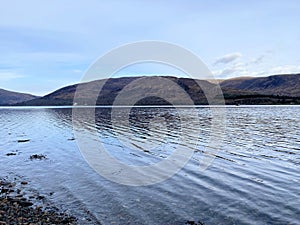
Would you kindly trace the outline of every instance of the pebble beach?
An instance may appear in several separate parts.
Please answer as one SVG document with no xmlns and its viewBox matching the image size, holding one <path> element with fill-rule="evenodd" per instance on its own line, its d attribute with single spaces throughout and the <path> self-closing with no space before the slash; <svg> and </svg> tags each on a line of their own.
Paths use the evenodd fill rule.
<svg viewBox="0 0 300 225">
<path fill-rule="evenodd" d="M 29 185 L 27 181 L 9 181 L 4 178 L 0 178 L 0 225 L 11 225 L 16 224 L 25 225 L 56 224 L 60 224 L 73 225 L 78 224 L 76 218 L 64 212 L 60 212 L 58 208 L 52 205 L 45 204 L 46 201 L 45 196 L 40 195 L 35 192 L 29 192 L 22 187 Z"/>
</svg>

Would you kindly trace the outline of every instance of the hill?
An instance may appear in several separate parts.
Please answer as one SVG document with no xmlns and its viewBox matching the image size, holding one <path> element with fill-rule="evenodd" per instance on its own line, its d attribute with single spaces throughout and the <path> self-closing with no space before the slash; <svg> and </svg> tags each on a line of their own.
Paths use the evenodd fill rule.
<svg viewBox="0 0 300 225">
<path fill-rule="evenodd" d="M 37 96 L 35 96 L 28 94 L 15 92 L 2 89 L 0 89 L 0 104 L 1 106 L 17 104 L 18 103 L 31 100 L 37 98 Z"/>
<path fill-rule="evenodd" d="M 287 75 L 276 75 L 265 77 L 257 77 L 235 78 L 222 81 L 220 84 L 222 88 L 232 88 L 234 89 L 255 92 L 265 95 L 273 95 L 293 97 L 300 97 L 300 74 L 291 74 Z"/>
<path fill-rule="evenodd" d="M 152 76 L 150 77 L 132 77 L 114 78 L 106 80 L 98 80 L 85 83 L 68 86 L 60 89 L 40 98 L 33 99 L 16 105 L 36 106 L 57 105 L 74 105 L 73 98 L 77 88 L 83 88 L 84 91 L 80 97 L 79 102 L 74 103 L 81 105 L 95 105 L 89 96 L 98 96 L 97 101 L 97 105 L 110 105 L 114 104 L 121 105 L 131 105 L 133 99 L 140 99 L 134 104 L 139 105 L 167 105 L 171 104 L 178 105 L 185 105 L 189 104 L 186 100 L 185 96 L 187 93 L 196 105 L 207 105 L 208 103 L 204 92 L 215 96 L 213 104 L 221 104 L 220 99 L 221 94 L 216 92 L 217 88 L 217 84 L 202 80 L 196 80 L 185 78 Z M 247 78 L 243 79 L 235 79 L 223 81 L 221 83 L 222 90 L 227 104 L 300 104 L 300 95 L 293 95 L 300 90 L 288 89 L 286 82 L 282 82 L 286 91 L 279 95 L 277 91 L 274 95 L 270 88 L 276 86 L 277 78 L 274 83 L 269 85 L 265 92 L 263 88 L 268 86 L 265 84 L 260 85 L 261 89 L 251 89 L 247 86 L 243 86 L 243 82 L 259 79 L 257 78 Z M 180 90 L 175 90 L 169 85 L 181 86 Z M 117 96 L 122 96 L 123 98 L 117 102 L 114 102 Z M 273 78 L 262 78 L 262 81 L 271 79 L 274 80 Z M 284 88 L 280 89 L 277 83 L 277 90 L 284 90 Z M 99 95 L 98 93 L 102 85 L 104 85 Z M 259 82 L 256 80 L 256 86 L 259 86 Z M 166 84 L 166 80 L 171 82 Z M 200 82 L 200 88 L 198 84 Z M 137 82 L 142 80 L 142 82 Z"/>
<path fill-rule="evenodd" d="M 174 92 L 170 91 L 170 87 L 166 86 L 162 81 L 162 77 L 154 76 L 152 77 L 130 77 L 116 78 L 105 80 L 98 80 L 86 83 L 72 85 L 60 89 L 43 97 L 22 103 L 18 105 L 73 105 L 73 101 L 75 90 L 79 87 L 85 90 L 81 97 L 81 103 L 85 105 L 91 105 L 95 103 L 91 102 L 90 96 L 97 96 L 101 86 L 104 85 L 97 99 L 97 105 L 112 105 L 116 97 L 123 90 L 123 95 L 128 96 L 119 103 L 121 105 L 127 105 L 131 99 L 140 99 L 142 100 L 136 104 L 141 105 L 158 105 L 171 104 L 160 98 L 154 97 L 159 93 L 169 99 L 169 101 L 178 104 L 184 104 L 182 92 Z M 202 89 L 192 79 L 171 77 L 164 77 L 164 78 L 174 82 L 177 84 L 190 95 L 194 102 L 198 104 L 207 104 L 207 101 Z M 205 81 L 201 81 L 204 86 L 212 89 L 215 85 Z M 133 85 L 135 80 L 144 79 L 142 82 L 138 82 L 138 84 Z M 140 98 L 145 95 L 144 99 Z M 125 89 L 127 93 L 124 93 Z"/>
</svg>

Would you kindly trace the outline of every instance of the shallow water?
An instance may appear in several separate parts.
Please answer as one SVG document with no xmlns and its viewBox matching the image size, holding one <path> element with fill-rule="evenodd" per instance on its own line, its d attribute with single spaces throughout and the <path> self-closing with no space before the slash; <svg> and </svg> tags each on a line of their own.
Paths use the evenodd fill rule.
<svg viewBox="0 0 300 225">
<path fill-rule="evenodd" d="M 112 224 L 183 224 L 188 220 L 201 221 L 207 224 L 300 224 L 300 106 L 268 106 L 252 107 L 226 107 L 226 121 L 225 134 L 220 151 L 214 153 L 215 160 L 205 171 L 199 171 L 199 162 L 209 151 L 207 147 L 212 121 L 212 114 L 209 107 L 198 107 L 199 121 L 191 120 L 189 126 L 191 130 L 200 127 L 195 137 L 192 132 L 181 133 L 182 122 L 175 108 L 134 108 L 131 112 L 129 120 L 131 136 L 127 139 L 127 130 L 122 121 L 128 119 L 123 115 L 124 109 L 120 108 L 116 111 L 117 124 L 112 124 L 110 120 L 111 112 L 109 108 L 96 108 L 96 126 L 87 122 L 81 129 L 85 137 L 96 138 L 89 133 L 96 133 L 110 154 L 124 163 L 138 165 L 145 165 L 162 161 L 174 151 L 174 147 L 187 147 L 195 152 L 192 158 L 182 170 L 164 182 L 144 187 L 130 187 L 111 182 L 97 174 L 82 157 L 77 145 L 72 126 L 72 108 L 0 108 L 1 135 L 0 154 L 0 164 L 1 176 L 20 176 L 29 181 L 31 186 L 39 190 L 59 206 L 77 215 L 81 224 L 92 224 L 84 219 L 91 216 L 93 223 Z M 30 160 L 29 156 L 35 154 L 47 154 L 47 160 Z M 125 136 L 128 142 L 136 144 L 138 148 L 132 149 L 117 139 Z M 182 134 L 189 138 L 192 142 L 177 143 Z M 181 108 L 179 112 L 189 116 L 190 108 Z M 197 137 L 199 141 L 196 147 L 191 144 Z M 20 139 L 30 139 L 30 142 L 18 143 Z M 159 146 L 149 150 L 148 146 Z M 17 155 L 5 156 L 13 152 Z M 53 196 L 48 194 L 54 191 Z"/>
</svg>

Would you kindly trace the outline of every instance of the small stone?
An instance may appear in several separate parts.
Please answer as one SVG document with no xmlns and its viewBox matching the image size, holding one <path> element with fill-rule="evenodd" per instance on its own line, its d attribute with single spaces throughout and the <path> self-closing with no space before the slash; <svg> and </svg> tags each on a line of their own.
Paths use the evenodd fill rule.
<svg viewBox="0 0 300 225">
<path fill-rule="evenodd" d="M 28 142 L 31 140 L 29 139 L 21 139 L 17 141 L 19 142 L 17 143 L 21 143 Z"/>
<path fill-rule="evenodd" d="M 7 153 L 6 156 L 12 156 L 16 155 L 16 153 Z"/>
<path fill-rule="evenodd" d="M 38 200 L 41 200 L 45 198 L 45 197 L 40 195 L 40 196 L 37 197 Z"/>
<path fill-rule="evenodd" d="M 9 190 L 10 189 L 2 188 L 1 191 L 1 193 L 7 193 Z"/>
<path fill-rule="evenodd" d="M 31 160 L 38 159 L 39 160 L 46 159 L 48 158 L 44 155 L 40 154 L 41 155 L 35 154 L 33 155 L 31 155 L 29 159 Z"/>
<path fill-rule="evenodd" d="M 28 207 L 33 205 L 33 203 L 26 201 L 19 201 L 18 204 L 23 207 Z"/>
</svg>

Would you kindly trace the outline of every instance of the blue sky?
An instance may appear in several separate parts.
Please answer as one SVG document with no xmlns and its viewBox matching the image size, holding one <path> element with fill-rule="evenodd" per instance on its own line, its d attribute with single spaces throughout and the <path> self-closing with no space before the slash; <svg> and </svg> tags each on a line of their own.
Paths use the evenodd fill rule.
<svg viewBox="0 0 300 225">
<path fill-rule="evenodd" d="M 279 1 L 275 0 L 249 1 L 230 0 L 226 1 L 209 0 L 165 1 L 131 1 L 125 0 L 121 1 L 80 0 L 76 1 L 66 0 L 18 0 L 2 1 L 0 7 L 0 88 L 43 95 L 63 86 L 79 82 L 90 64 L 112 48 L 131 42 L 145 40 L 160 40 L 177 44 L 190 50 L 198 55 L 214 74 L 216 78 L 228 78 L 238 76 L 264 76 L 273 74 L 292 73 L 300 72 L 300 31 L 299 27 L 300 15 L 300 1 L 294 0 Z M 172 74 L 177 72 L 173 69 L 161 66 L 133 66 L 124 71 L 120 71 L 119 75 L 138 74 Z"/>
</svg>

